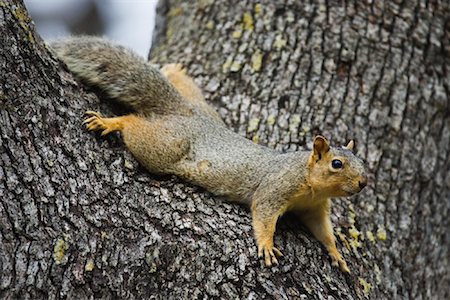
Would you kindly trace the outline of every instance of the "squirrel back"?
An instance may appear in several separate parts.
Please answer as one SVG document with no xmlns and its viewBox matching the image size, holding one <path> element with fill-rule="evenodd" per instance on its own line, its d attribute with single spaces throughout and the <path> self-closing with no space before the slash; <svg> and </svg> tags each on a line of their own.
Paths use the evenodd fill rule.
<svg viewBox="0 0 450 300">
<path fill-rule="evenodd" d="M 102 38 L 86 36 L 80 36 L 59 40 L 51 43 L 50 45 L 57 55 L 75 75 L 90 85 L 100 88 L 108 96 L 142 114 L 181 114 L 189 112 L 189 104 L 158 70 L 138 55 L 122 46 L 114 44 Z"/>
</svg>

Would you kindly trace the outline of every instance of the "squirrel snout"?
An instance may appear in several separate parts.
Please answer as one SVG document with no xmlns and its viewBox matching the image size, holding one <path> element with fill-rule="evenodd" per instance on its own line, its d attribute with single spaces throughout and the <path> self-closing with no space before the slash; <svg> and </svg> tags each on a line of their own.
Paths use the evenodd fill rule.
<svg viewBox="0 0 450 300">
<path fill-rule="evenodd" d="M 366 186 L 367 186 L 367 177 L 364 177 L 362 180 L 358 181 L 358 184 L 361 190 Z"/>
</svg>

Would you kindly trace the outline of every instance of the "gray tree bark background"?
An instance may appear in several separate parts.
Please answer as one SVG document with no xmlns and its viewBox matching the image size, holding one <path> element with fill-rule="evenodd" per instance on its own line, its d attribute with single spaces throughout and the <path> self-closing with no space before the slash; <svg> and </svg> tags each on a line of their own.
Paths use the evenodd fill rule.
<svg viewBox="0 0 450 300">
<path fill-rule="evenodd" d="M 332 267 L 325 249 L 291 216 L 284 217 L 278 224 L 275 242 L 285 255 L 276 268 L 265 268 L 257 256 L 249 211 L 244 207 L 228 203 L 176 178 L 156 178 L 139 166 L 116 135 L 105 140 L 85 131 L 81 122 L 84 111 L 90 109 L 112 114 L 112 110 L 78 82 L 60 65 L 36 33 L 21 0 L 0 1 L 0 256 L 0 298 L 189 298 L 285 298 L 339 299 L 384 298 L 445 299 L 450 297 L 449 239 L 450 179 L 450 3 L 443 1 L 260 1 L 172 1 L 161 6 L 161 14 L 166 17 L 151 57 L 155 63 L 179 62 L 184 64 L 229 126 L 254 141 L 283 151 L 310 148 L 313 135 L 320 133 L 330 138 L 335 146 L 355 138 L 358 154 L 367 160 L 370 171 L 370 183 L 363 193 L 350 199 L 335 199 L 333 209 L 333 220 L 340 249 L 353 273 L 347 276 Z"/>
</svg>

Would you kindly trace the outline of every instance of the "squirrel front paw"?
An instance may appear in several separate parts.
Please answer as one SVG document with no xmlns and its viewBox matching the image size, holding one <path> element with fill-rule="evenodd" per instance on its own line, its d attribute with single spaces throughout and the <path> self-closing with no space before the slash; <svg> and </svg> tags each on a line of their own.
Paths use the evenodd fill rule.
<svg viewBox="0 0 450 300">
<path fill-rule="evenodd" d="M 85 114 L 89 117 L 83 122 L 89 131 L 101 131 L 101 136 L 104 136 L 114 131 L 120 131 L 123 127 L 123 125 L 120 117 L 114 118 L 103 118 L 100 113 L 92 111 L 86 111 Z"/>
<path fill-rule="evenodd" d="M 272 243 L 265 243 L 258 245 L 258 256 L 259 258 L 264 257 L 265 265 L 270 268 L 273 264 L 277 265 L 278 263 L 277 257 L 279 257 L 283 256 L 283 255 L 280 250 L 274 247 Z"/>
<path fill-rule="evenodd" d="M 347 265 L 347 264 L 340 254 L 340 253 L 336 251 L 334 252 L 330 252 L 329 254 L 332 260 L 332 266 L 339 267 L 341 271 L 346 273 L 350 273 L 350 271 Z"/>
</svg>

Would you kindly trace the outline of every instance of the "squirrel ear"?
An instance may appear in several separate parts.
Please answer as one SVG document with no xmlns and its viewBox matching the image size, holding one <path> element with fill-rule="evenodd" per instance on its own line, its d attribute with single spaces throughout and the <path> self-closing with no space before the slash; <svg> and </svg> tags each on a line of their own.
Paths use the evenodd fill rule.
<svg viewBox="0 0 450 300">
<path fill-rule="evenodd" d="M 326 153 L 328 152 L 330 148 L 328 140 L 324 137 L 319 135 L 315 137 L 314 142 L 314 147 L 313 151 L 315 156 L 316 156 L 316 160 L 320 160 L 322 158 L 322 154 Z"/>
<path fill-rule="evenodd" d="M 355 141 L 351 140 L 349 142 L 344 148 L 352 151 L 354 147 L 354 142 Z"/>
</svg>

